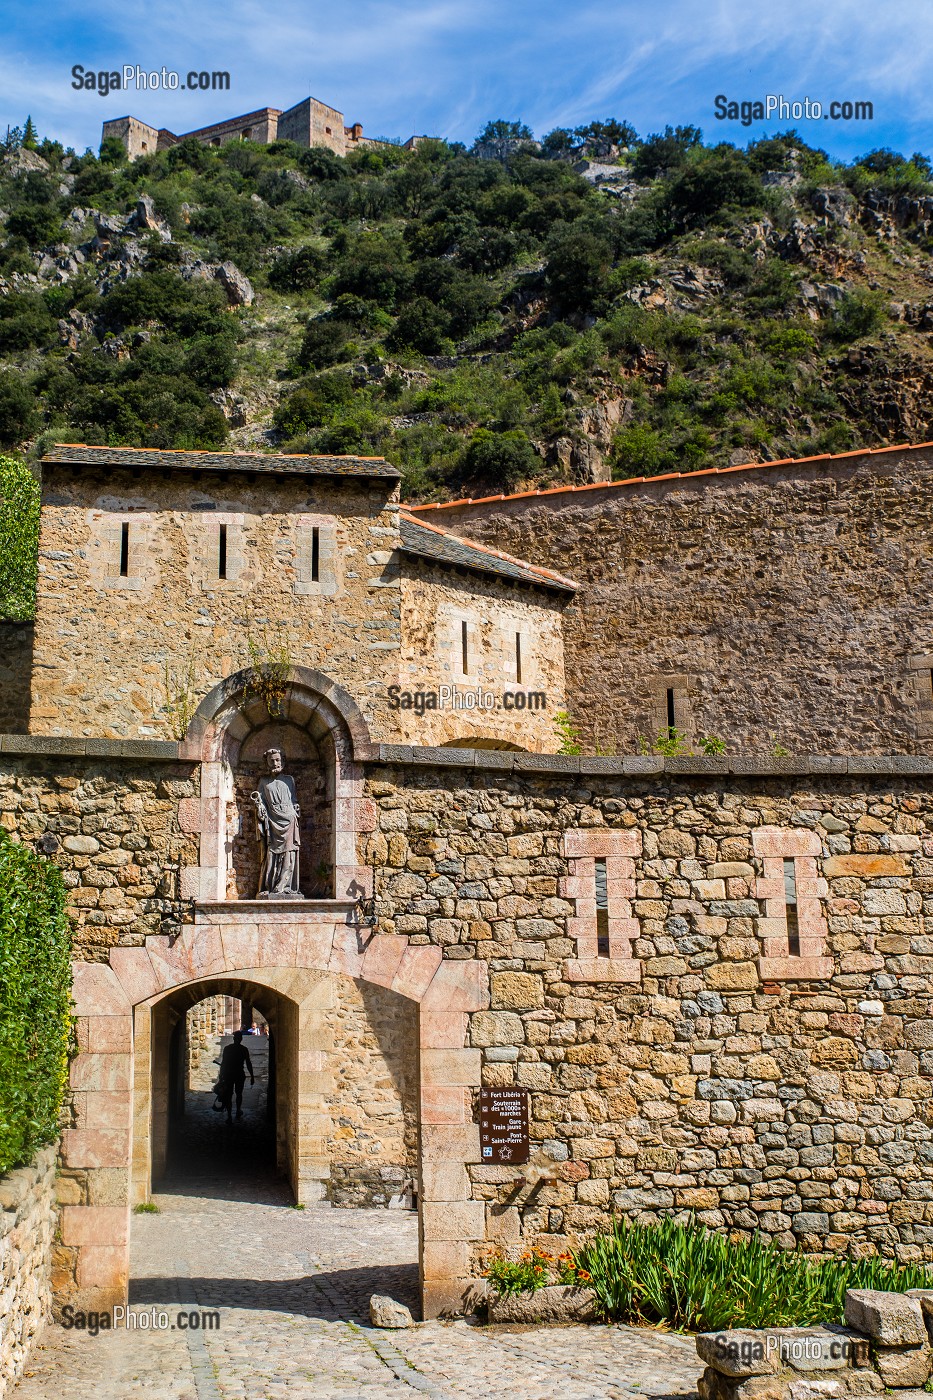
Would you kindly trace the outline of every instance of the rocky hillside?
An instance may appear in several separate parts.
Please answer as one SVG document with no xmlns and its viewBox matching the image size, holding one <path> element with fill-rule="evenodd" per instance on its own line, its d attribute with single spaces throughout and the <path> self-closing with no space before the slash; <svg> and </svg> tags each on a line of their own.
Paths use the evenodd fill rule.
<svg viewBox="0 0 933 1400">
<path fill-rule="evenodd" d="M 341 159 L 284 143 L 205 149 L 190 141 L 130 165 L 115 145 L 78 157 L 51 140 L 23 145 L 14 135 L 0 157 L 0 447 L 39 452 L 50 439 L 158 446 L 383 453 L 405 470 L 405 494 L 424 499 L 769 459 L 930 437 L 933 357 L 933 185 L 926 159 L 876 151 L 850 166 L 836 165 L 789 134 L 737 149 L 706 145 L 687 127 L 640 140 L 620 123 L 595 123 L 585 131 L 551 133 L 541 145 L 518 139 L 487 140 L 470 150 L 440 142 Z"/>
</svg>

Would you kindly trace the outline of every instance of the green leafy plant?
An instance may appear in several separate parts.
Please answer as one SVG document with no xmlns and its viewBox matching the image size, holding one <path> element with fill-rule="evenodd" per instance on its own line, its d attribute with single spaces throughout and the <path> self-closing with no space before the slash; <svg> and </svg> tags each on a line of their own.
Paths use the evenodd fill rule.
<svg viewBox="0 0 933 1400">
<path fill-rule="evenodd" d="M 143 1202 L 136 1205 L 133 1210 L 134 1214 L 160 1214 L 160 1208 L 157 1204 L 151 1201 Z"/>
<path fill-rule="evenodd" d="M 33 617 L 35 609 L 40 494 L 38 482 L 24 462 L 12 457 L 0 456 L 0 618 L 16 621 L 28 621 Z"/>
<path fill-rule="evenodd" d="M 292 660 L 287 638 L 280 632 L 274 640 L 265 639 L 258 641 L 248 632 L 247 639 L 250 675 L 248 686 L 249 693 L 261 696 L 271 717 L 279 717 L 283 714 Z"/>
<path fill-rule="evenodd" d="M 700 750 L 703 755 L 712 756 L 720 755 L 725 753 L 727 747 L 725 741 L 718 737 L 710 735 L 702 738 L 698 741 Z"/>
<path fill-rule="evenodd" d="M 196 670 L 194 657 L 189 657 L 183 671 L 173 671 L 166 659 L 163 678 L 163 701 L 164 723 L 172 738 L 180 741 L 185 737 L 199 702 L 196 687 Z"/>
<path fill-rule="evenodd" d="M 579 731 L 567 711 L 559 711 L 555 714 L 554 725 L 559 742 L 558 753 L 566 755 L 576 755 L 582 753 L 582 745 Z"/>
<path fill-rule="evenodd" d="M 685 736 L 674 726 L 668 726 L 657 734 L 652 741 L 643 736 L 639 736 L 639 752 L 644 755 L 653 754 L 668 757 L 691 756 L 691 751 L 688 746 Z"/>
<path fill-rule="evenodd" d="M 772 734 L 769 738 L 771 745 L 771 756 L 776 758 L 789 757 L 791 752 L 782 744 L 778 741 L 776 735 Z"/>
<path fill-rule="evenodd" d="M 0 1173 L 29 1162 L 39 1147 L 54 1140 L 58 1131 L 58 1117 L 67 1083 L 69 1057 L 73 1047 L 71 1003 L 71 937 L 65 910 L 66 892 L 59 869 L 0 828 Z"/>
<path fill-rule="evenodd" d="M 784 1251 L 759 1234 L 738 1240 L 710 1231 L 695 1222 L 683 1223 L 668 1218 L 647 1226 L 614 1218 L 608 1230 L 594 1236 L 573 1254 L 574 1265 L 590 1274 L 599 1312 L 608 1321 L 657 1325 L 693 1331 L 715 1331 L 734 1327 L 809 1326 L 843 1322 L 846 1289 L 863 1288 L 902 1292 L 909 1288 L 931 1286 L 930 1272 L 917 1266 L 899 1266 L 877 1257 L 860 1260 L 815 1259 L 798 1251 Z"/>
</svg>

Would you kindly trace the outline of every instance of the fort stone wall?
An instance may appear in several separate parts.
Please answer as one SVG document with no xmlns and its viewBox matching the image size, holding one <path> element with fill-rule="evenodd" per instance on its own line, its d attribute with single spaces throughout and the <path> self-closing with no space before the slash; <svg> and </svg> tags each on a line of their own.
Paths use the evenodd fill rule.
<svg viewBox="0 0 933 1400">
<path fill-rule="evenodd" d="M 730 753 L 804 752 L 933 754 L 933 448 L 921 447 L 846 454 L 839 458 L 769 465 L 515 496 L 414 511 L 422 519 L 568 574 L 582 586 L 565 616 L 565 660 L 569 709 L 590 752 L 629 753 L 668 725 L 670 713 L 683 735 L 721 737 Z"/>
</svg>

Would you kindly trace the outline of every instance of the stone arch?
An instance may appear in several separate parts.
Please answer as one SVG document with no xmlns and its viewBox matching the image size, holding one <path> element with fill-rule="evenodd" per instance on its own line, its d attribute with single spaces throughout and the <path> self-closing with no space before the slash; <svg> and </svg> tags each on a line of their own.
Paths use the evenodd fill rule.
<svg viewBox="0 0 933 1400">
<path fill-rule="evenodd" d="M 200 798 L 182 800 L 178 814 L 182 829 L 199 837 L 199 862 L 181 872 L 180 897 L 220 903 L 227 900 L 232 841 L 231 820 L 236 818 L 235 767 L 252 738 L 267 729 L 278 743 L 284 734 L 293 734 L 299 744 L 311 745 L 319 753 L 326 780 L 325 798 L 330 825 L 325 858 L 333 873 L 329 894 L 341 899 L 371 894 L 371 873 L 357 862 L 357 836 L 374 828 L 375 816 L 373 805 L 364 798 L 361 761 L 373 753 L 366 722 L 352 698 L 321 672 L 294 666 L 289 670 L 287 691 L 280 712 L 272 716 L 264 700 L 250 689 L 251 671 L 241 670 L 215 686 L 199 705 L 180 749 L 181 757 L 200 762 Z"/>
<path fill-rule="evenodd" d="M 79 1052 L 71 1064 L 73 1124 L 62 1132 L 62 1171 L 71 1183 L 64 1194 L 58 1267 L 59 1301 L 98 1311 L 125 1300 L 127 1290 L 131 1169 L 134 1147 L 134 1067 L 137 1007 L 157 1005 L 169 992 L 230 979 L 264 985 L 313 1013 L 314 980 L 307 973 L 338 974 L 387 988 L 418 1003 L 420 1073 L 419 1249 L 424 1316 L 461 1310 L 471 1290 L 470 1257 L 474 1245 L 486 1237 L 485 1203 L 472 1200 L 467 1164 L 480 1162 L 478 1126 L 473 1120 L 471 1091 L 480 1085 L 480 1051 L 467 1047 L 469 1015 L 489 1005 L 487 967 L 480 960 L 448 960 L 435 944 L 412 946 L 404 936 L 373 933 L 354 924 L 350 902 L 328 901 L 299 912 L 227 904 L 224 909 L 203 906 L 177 937 L 149 936 L 142 947 L 112 948 L 107 963 L 75 962 L 74 984 Z M 315 1170 L 314 1113 L 309 1114 L 298 1179 L 311 1182 Z M 314 1093 L 314 1048 L 298 1035 L 298 1054 L 308 1056 L 301 1092 Z"/>
</svg>

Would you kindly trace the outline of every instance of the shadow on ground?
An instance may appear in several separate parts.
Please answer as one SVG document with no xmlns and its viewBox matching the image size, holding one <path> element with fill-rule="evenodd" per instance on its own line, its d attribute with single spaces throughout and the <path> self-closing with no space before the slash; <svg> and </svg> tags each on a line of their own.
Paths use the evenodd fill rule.
<svg viewBox="0 0 933 1400">
<path fill-rule="evenodd" d="M 414 1317 L 421 1316 L 417 1264 L 401 1264 L 331 1270 L 275 1281 L 233 1277 L 199 1277 L 183 1278 L 136 1277 L 131 1283 L 130 1302 L 135 1306 L 179 1303 L 179 1288 L 185 1301 L 191 1300 L 201 1308 L 224 1308 L 288 1313 L 328 1321 L 369 1322 L 369 1300 L 373 1293 L 387 1293 L 410 1308 Z"/>
</svg>

